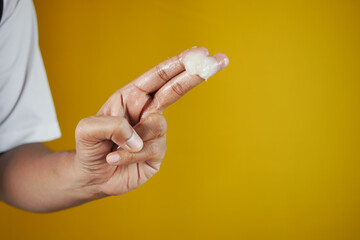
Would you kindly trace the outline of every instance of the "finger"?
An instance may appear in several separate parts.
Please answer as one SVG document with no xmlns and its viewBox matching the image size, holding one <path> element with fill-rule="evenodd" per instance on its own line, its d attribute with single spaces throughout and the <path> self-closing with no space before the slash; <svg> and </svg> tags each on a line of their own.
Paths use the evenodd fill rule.
<svg viewBox="0 0 360 240">
<path fill-rule="evenodd" d="M 191 75 L 185 71 L 178 75 L 168 82 L 160 89 L 155 93 L 153 101 L 146 112 L 159 111 L 163 111 L 164 109 L 178 100 L 182 97 L 189 91 L 201 83 L 204 79 L 197 75 Z M 228 64 L 228 59 L 226 55 L 222 53 L 218 53 L 212 56 L 217 61 L 218 67 L 217 72 L 225 68 Z"/>
<path fill-rule="evenodd" d="M 101 142 L 105 140 L 111 140 L 116 144 L 127 150 L 132 152 L 136 152 L 141 150 L 143 146 L 143 142 L 139 136 L 126 119 L 122 117 L 104 116 L 93 116 L 81 120 L 78 125 L 75 132 L 76 139 L 77 143 L 93 145 L 97 143 Z"/>
<path fill-rule="evenodd" d="M 199 48 L 194 48 L 186 50 L 179 54 L 169 59 L 168 59 L 154 67 L 140 76 L 132 82 L 136 87 L 147 93 L 152 93 L 156 91 L 160 88 L 167 82 L 171 79 L 185 70 L 183 62 L 183 58 L 189 53 L 202 52 L 208 55 L 209 53 L 207 49 L 203 47 L 197 47 Z"/>
<path fill-rule="evenodd" d="M 151 113 L 141 120 L 141 122 L 137 124 L 134 128 L 144 142 L 147 141 L 160 137 L 166 134 L 167 128 L 167 123 L 165 118 L 162 114 L 158 113 Z"/>
<path fill-rule="evenodd" d="M 139 152 L 133 153 L 135 152 L 130 152 L 122 150 L 115 151 L 108 154 L 106 158 L 107 162 L 112 165 L 127 165 L 132 163 L 148 161 L 153 161 L 157 162 L 160 161 L 164 158 L 166 151 L 166 137 L 165 135 L 159 138 L 145 142 L 143 149 Z"/>
<path fill-rule="evenodd" d="M 166 134 L 167 128 L 167 123 L 165 118 L 162 114 L 154 112 L 155 113 L 151 113 L 141 120 L 134 128 L 134 129 L 138 134 L 144 142 L 147 141 L 160 137 Z M 112 150 L 112 151 L 121 150 L 121 146 L 114 146 Z"/>
</svg>

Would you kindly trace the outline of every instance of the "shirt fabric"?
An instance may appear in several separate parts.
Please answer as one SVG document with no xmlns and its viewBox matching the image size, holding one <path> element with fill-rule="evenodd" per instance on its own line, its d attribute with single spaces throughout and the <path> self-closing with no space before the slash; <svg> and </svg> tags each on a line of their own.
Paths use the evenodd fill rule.
<svg viewBox="0 0 360 240">
<path fill-rule="evenodd" d="M 4 152 L 22 144 L 47 141 L 61 137 L 60 129 L 57 121 L 56 114 L 49 87 L 45 70 L 38 43 L 38 33 L 35 9 L 32 0 L 1 0 L 3 6 L 0 23 L 0 152 Z"/>
</svg>

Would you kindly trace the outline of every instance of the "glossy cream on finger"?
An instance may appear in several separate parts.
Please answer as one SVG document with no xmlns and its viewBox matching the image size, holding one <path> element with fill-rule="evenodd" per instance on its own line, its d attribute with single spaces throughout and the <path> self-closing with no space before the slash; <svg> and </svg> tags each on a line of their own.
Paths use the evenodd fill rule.
<svg viewBox="0 0 360 240">
<path fill-rule="evenodd" d="M 188 73 L 192 75 L 198 75 L 206 80 L 217 72 L 219 68 L 219 65 L 217 61 L 214 57 L 208 56 L 205 53 L 201 52 L 196 52 L 194 53 L 190 53 L 185 56 L 183 61 L 185 68 L 187 72 Z"/>
</svg>

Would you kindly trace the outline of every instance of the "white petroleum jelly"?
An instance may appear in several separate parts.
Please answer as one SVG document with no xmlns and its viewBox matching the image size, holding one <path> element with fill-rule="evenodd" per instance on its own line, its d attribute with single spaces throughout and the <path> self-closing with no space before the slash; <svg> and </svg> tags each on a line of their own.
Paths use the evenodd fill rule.
<svg viewBox="0 0 360 240">
<path fill-rule="evenodd" d="M 218 63 L 214 57 L 208 56 L 204 53 L 200 52 L 196 52 L 194 53 L 190 53 L 185 56 L 183 62 L 186 70 L 189 74 L 194 75 L 198 75 L 206 80 L 213 75 L 218 71 Z"/>
</svg>

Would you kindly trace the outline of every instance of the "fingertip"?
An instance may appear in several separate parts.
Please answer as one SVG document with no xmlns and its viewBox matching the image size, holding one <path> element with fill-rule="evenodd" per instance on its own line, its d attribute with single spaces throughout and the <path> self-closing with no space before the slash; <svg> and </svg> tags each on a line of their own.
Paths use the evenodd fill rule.
<svg viewBox="0 0 360 240">
<path fill-rule="evenodd" d="M 201 52 L 207 56 L 209 56 L 209 52 L 207 48 L 203 47 L 198 47 L 194 46 L 193 48 L 189 49 L 186 50 L 179 54 L 180 61 L 182 62 L 183 58 L 187 55 L 191 53 Z"/>
<path fill-rule="evenodd" d="M 207 48 L 203 47 L 198 47 L 194 48 L 194 51 L 199 51 L 205 53 L 208 57 L 209 53 L 209 52 Z"/>
<path fill-rule="evenodd" d="M 222 70 L 226 68 L 229 64 L 229 59 L 226 54 L 222 53 L 216 53 L 218 54 L 214 54 L 213 56 L 217 61 L 219 64 L 219 70 Z"/>
<path fill-rule="evenodd" d="M 106 161 L 111 165 L 116 165 L 120 160 L 120 156 L 116 153 L 115 152 L 108 154 L 106 157 Z"/>
</svg>

